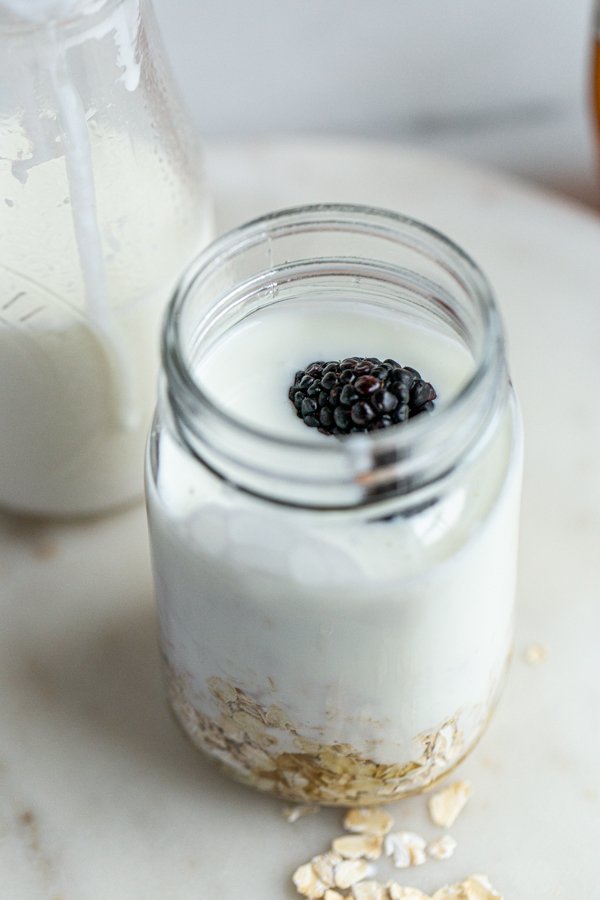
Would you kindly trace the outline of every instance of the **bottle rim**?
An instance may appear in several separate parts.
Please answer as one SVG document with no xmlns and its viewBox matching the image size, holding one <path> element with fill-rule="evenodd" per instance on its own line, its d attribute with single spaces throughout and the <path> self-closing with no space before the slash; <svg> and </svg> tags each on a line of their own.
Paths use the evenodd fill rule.
<svg viewBox="0 0 600 900">
<path fill-rule="evenodd" d="M 75 3 L 71 9 L 66 8 L 53 11 L 46 15 L 24 15 L 4 5 L 0 0 L 0 31 L 6 35 L 19 37 L 25 35 L 60 29 L 66 31 L 76 30 L 82 27 L 86 30 L 93 25 L 98 18 L 103 18 L 117 8 L 131 0 L 83 0 L 83 2 Z"/>
</svg>

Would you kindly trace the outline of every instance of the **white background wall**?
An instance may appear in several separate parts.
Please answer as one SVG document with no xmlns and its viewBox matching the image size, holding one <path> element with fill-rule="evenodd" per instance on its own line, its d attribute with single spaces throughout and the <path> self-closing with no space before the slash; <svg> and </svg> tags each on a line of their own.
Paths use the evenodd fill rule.
<svg viewBox="0 0 600 900">
<path fill-rule="evenodd" d="M 592 176 L 587 111 L 593 0 L 289 0 L 154 0 L 171 60 L 199 131 L 207 137 L 241 137 L 279 133 L 335 133 L 399 139 L 498 165 L 578 194 L 586 191 Z"/>
</svg>

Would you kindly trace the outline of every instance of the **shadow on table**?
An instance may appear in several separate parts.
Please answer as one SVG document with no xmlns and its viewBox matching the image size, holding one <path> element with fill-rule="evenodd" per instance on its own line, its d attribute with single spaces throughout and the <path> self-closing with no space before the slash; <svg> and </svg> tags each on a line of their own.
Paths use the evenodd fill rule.
<svg viewBox="0 0 600 900">
<path fill-rule="evenodd" d="M 0 514 L 0 703 L 6 716 L 2 728 L 11 730 L 12 753 L 23 753 L 23 766 L 33 765 L 49 777 L 68 778 L 69 767 L 75 765 L 90 776 L 119 784 L 127 774 L 151 790 L 153 779 L 168 784 L 170 789 L 201 797 L 203 802 L 230 797 L 245 804 L 252 791 L 229 780 L 183 736 L 168 709 L 161 671 L 154 604 L 150 588 L 143 508 L 139 505 L 112 516 L 69 523 Z"/>
<path fill-rule="evenodd" d="M 109 769 L 112 756 L 117 766 L 126 761 L 123 771 L 130 771 L 133 760 L 145 782 L 156 778 L 173 783 L 174 788 L 198 793 L 204 803 L 230 792 L 249 791 L 225 778 L 211 762 L 187 742 L 168 710 L 161 672 L 154 610 L 148 598 L 143 598 L 122 615 L 112 615 L 108 627 L 98 628 L 97 621 L 42 646 L 36 639 L 20 653 L 19 691 L 24 693 L 28 707 L 39 710 L 35 724 L 36 736 L 48 739 L 40 750 L 48 760 L 48 752 L 62 752 L 67 740 L 75 740 L 101 754 Z M 133 759 L 123 760 L 124 752 Z"/>
</svg>

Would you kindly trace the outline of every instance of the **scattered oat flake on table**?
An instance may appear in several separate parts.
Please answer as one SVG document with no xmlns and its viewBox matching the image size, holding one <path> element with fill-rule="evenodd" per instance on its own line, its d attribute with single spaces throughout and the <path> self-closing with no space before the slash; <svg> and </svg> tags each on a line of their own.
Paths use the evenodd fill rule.
<svg viewBox="0 0 600 900">
<path fill-rule="evenodd" d="M 344 896 L 337 891 L 333 889 L 327 889 L 324 895 L 324 900 L 344 900 Z"/>
<path fill-rule="evenodd" d="M 487 876 L 479 874 L 470 875 L 463 883 L 466 888 L 468 900 L 503 900 L 503 896 L 493 888 Z"/>
<path fill-rule="evenodd" d="M 384 809 L 380 807 L 369 807 L 367 808 L 353 808 L 348 811 L 344 819 L 344 828 L 354 833 L 367 833 L 379 835 L 384 835 L 388 833 L 393 826 L 393 820 L 390 814 Z"/>
<path fill-rule="evenodd" d="M 447 885 L 441 888 L 434 893 L 432 900 L 467 900 L 467 895 L 461 882 L 461 884 Z"/>
<path fill-rule="evenodd" d="M 319 879 L 328 887 L 333 887 L 335 883 L 335 870 L 337 865 L 342 862 L 342 857 L 334 851 L 329 851 L 312 858 L 311 863 L 313 869 Z"/>
<path fill-rule="evenodd" d="M 386 855 L 391 857 L 395 866 L 399 868 L 406 868 L 421 865 L 426 862 L 426 841 L 419 835 L 412 832 L 400 831 L 388 834 L 385 838 L 384 846 Z"/>
<path fill-rule="evenodd" d="M 352 887 L 352 895 L 353 900 L 388 900 L 389 896 L 385 886 L 379 882 L 372 880 L 360 882 Z"/>
<path fill-rule="evenodd" d="M 316 856 L 309 862 L 300 866 L 293 874 L 292 879 L 297 890 L 300 894 L 309 898 L 323 898 L 327 889 L 333 887 L 335 882 L 335 869 L 338 863 L 342 862 L 341 856 L 331 851 Z"/>
<path fill-rule="evenodd" d="M 448 828 L 453 825 L 472 793 L 472 787 L 469 781 L 456 781 L 430 797 L 428 803 L 429 811 L 432 821 L 440 827 Z"/>
<path fill-rule="evenodd" d="M 503 896 L 492 888 L 488 878 L 484 875 L 475 874 L 470 876 L 461 883 L 443 887 L 434 894 L 432 900 L 503 900 Z"/>
<path fill-rule="evenodd" d="M 457 842 L 451 835 L 447 834 L 431 842 L 427 846 L 427 852 L 430 857 L 439 860 L 445 860 L 451 858 L 457 846 Z"/>
<path fill-rule="evenodd" d="M 381 856 L 383 839 L 382 835 L 372 834 L 351 834 L 338 837 L 332 842 L 332 849 L 343 857 L 349 859 L 358 859 L 362 858 L 371 859 L 376 859 Z"/>
<path fill-rule="evenodd" d="M 299 894 L 312 900 L 315 898 L 323 898 L 327 887 L 317 876 L 310 862 L 300 866 L 294 873 L 292 877 L 293 882 Z"/>
<path fill-rule="evenodd" d="M 335 867 L 335 886 L 344 889 L 349 888 L 373 874 L 373 868 L 370 864 L 363 860 L 344 860 Z"/>
<path fill-rule="evenodd" d="M 386 886 L 390 900 L 432 900 L 429 896 L 425 894 L 418 889 L 413 887 L 401 885 L 396 882 L 389 882 Z"/>
<path fill-rule="evenodd" d="M 525 651 L 525 660 L 531 665 L 538 665 L 544 663 L 548 657 L 548 652 L 546 647 L 540 643 L 535 642 L 530 644 L 529 644 Z"/>
<path fill-rule="evenodd" d="M 298 805 L 294 806 L 287 806 L 282 809 L 282 814 L 288 823 L 294 823 L 303 817 L 318 812 L 319 808 L 320 807 L 307 805 Z"/>
</svg>

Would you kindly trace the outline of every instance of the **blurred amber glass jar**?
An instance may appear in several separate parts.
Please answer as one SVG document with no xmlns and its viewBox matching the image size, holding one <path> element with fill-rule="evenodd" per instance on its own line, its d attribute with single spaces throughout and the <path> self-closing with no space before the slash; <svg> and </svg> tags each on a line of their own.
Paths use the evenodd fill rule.
<svg viewBox="0 0 600 900">
<path fill-rule="evenodd" d="M 593 112 L 598 140 L 600 146 L 600 0 L 596 0 L 596 7 L 593 32 L 592 82 L 592 96 Z"/>
</svg>

